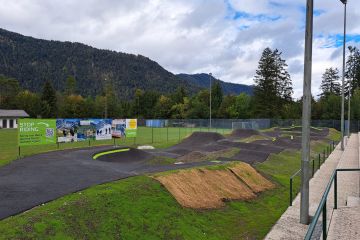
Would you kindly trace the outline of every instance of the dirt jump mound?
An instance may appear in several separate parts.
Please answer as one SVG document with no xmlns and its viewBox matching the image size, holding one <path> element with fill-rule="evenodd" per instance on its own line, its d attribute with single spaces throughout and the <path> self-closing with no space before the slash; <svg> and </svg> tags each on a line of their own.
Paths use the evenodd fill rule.
<svg viewBox="0 0 360 240">
<path fill-rule="evenodd" d="M 116 148 L 116 149 L 103 152 L 99 152 L 93 155 L 93 158 L 100 161 L 109 162 L 117 162 L 121 163 L 134 162 L 145 161 L 150 159 L 154 156 L 153 155 L 144 151 L 133 148 Z"/>
<path fill-rule="evenodd" d="M 236 129 L 232 131 L 230 135 L 231 138 L 246 138 L 250 137 L 254 135 L 258 135 L 260 134 L 257 130 L 249 129 Z"/>
<path fill-rule="evenodd" d="M 166 151 L 177 154 L 184 155 L 192 151 L 209 151 L 209 152 L 222 150 L 228 148 L 227 146 L 224 146 L 217 144 L 219 140 L 221 140 L 225 139 L 225 137 L 218 133 L 206 132 L 194 132 L 194 133 L 175 146 L 168 148 Z"/>
<path fill-rule="evenodd" d="M 252 167 L 245 163 L 240 163 L 221 170 L 198 169 L 184 170 L 168 175 L 155 177 L 158 181 L 162 183 L 181 205 L 185 207 L 200 209 L 208 209 L 221 207 L 225 205 L 225 202 L 233 200 L 249 200 L 257 197 L 257 193 L 271 189 L 275 187 L 275 185 L 265 178 Z"/>
</svg>

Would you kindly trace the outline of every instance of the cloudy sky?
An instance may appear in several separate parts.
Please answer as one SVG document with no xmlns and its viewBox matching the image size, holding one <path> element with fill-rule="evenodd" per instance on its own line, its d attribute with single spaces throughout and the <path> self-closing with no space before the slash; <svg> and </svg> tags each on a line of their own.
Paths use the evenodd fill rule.
<svg viewBox="0 0 360 240">
<path fill-rule="evenodd" d="M 191 73 L 212 72 L 216 77 L 229 82 L 248 84 L 253 84 L 253 78 L 262 50 L 266 47 L 277 48 L 283 52 L 283 56 L 287 61 L 294 85 L 295 97 L 302 96 L 305 8 L 306 0 L 136 0 L 15 0 L 0 0 L 0 27 L 26 35 L 45 39 L 75 41 L 84 43 L 99 48 L 144 55 L 156 61 L 165 68 L 174 73 Z M 313 94 L 318 94 L 321 76 L 325 69 L 332 66 L 341 69 L 343 18 L 343 9 L 340 0 L 315 0 L 313 67 Z M 348 0 L 348 44 L 360 45 L 360 2 L 356 0 Z"/>
</svg>

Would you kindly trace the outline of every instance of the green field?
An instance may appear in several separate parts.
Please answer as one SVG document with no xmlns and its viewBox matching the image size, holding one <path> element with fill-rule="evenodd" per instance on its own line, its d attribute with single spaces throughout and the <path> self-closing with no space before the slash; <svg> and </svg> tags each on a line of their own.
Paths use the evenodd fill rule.
<svg viewBox="0 0 360 240">
<path fill-rule="evenodd" d="M 257 170 L 274 181 L 277 185 L 276 189 L 262 193 L 258 198 L 248 201 L 234 201 L 227 203 L 225 208 L 213 210 L 194 210 L 181 207 L 160 183 L 149 176 L 141 176 L 96 186 L 83 191 L 66 196 L 16 216 L 0 221 L 0 239 L 137 239 L 190 239 L 217 239 L 221 240 L 230 239 L 262 239 L 288 206 L 288 198 L 289 176 L 295 172 L 300 166 L 300 151 L 285 151 L 279 154 L 275 154 L 263 163 L 256 165 Z M 328 141 L 312 142 L 312 152 L 314 156 L 327 146 Z M 338 140 L 339 134 L 332 131 L 329 136 L 333 140 Z"/>
<path fill-rule="evenodd" d="M 113 145 L 114 143 L 118 145 L 125 145 L 129 146 L 149 144 L 158 148 L 168 147 L 177 143 L 193 132 L 198 131 L 209 131 L 209 128 L 156 128 L 138 127 L 137 138 L 118 139 L 112 140 L 93 141 L 95 140 L 80 142 L 55 144 L 51 145 L 29 146 L 21 147 L 20 152 L 22 157 L 48 151 L 52 151 L 60 149 L 66 149 L 92 146 L 107 145 Z M 13 129 L 0 129 L 0 149 L 1 153 L 0 158 L 0 167 L 18 158 L 19 152 L 17 141 L 17 131 Z M 217 132 L 223 134 L 229 133 L 230 129 L 212 129 L 211 131 Z"/>
</svg>

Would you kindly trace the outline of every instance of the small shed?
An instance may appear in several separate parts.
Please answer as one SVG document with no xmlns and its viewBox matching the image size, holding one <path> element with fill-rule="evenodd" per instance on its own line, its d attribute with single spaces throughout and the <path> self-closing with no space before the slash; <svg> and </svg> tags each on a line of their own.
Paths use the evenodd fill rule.
<svg viewBox="0 0 360 240">
<path fill-rule="evenodd" d="M 0 129 L 3 128 L 17 128 L 19 118 L 26 118 L 30 116 L 23 110 L 8 110 L 0 109 Z"/>
</svg>

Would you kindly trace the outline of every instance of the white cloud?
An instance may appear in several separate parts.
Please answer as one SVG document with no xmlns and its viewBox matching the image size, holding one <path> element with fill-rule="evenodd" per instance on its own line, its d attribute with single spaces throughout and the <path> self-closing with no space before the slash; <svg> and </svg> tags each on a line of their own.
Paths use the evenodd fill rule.
<svg viewBox="0 0 360 240">
<path fill-rule="evenodd" d="M 302 95 L 303 48 L 304 36 L 305 0 L 195 0 L 191 1 L 179 0 L 166 1 L 162 0 L 75 0 L 22 0 L 12 1 L 0 0 L 0 17 L 1 27 L 26 35 L 48 39 L 78 41 L 95 47 L 144 55 L 158 62 L 168 70 L 177 73 L 184 72 L 188 73 L 211 72 L 217 77 L 230 82 L 251 84 L 262 50 L 266 47 L 278 48 L 287 60 L 294 84 L 296 98 Z M 341 68 L 341 47 L 330 45 L 329 49 L 322 47 L 330 42 L 326 37 L 330 35 L 342 34 L 342 17 L 343 11 L 341 1 L 317 0 L 314 5 L 319 14 L 314 21 L 314 35 L 324 37 L 314 39 L 313 94 L 317 95 L 323 71 L 330 66 Z M 360 28 L 357 24 L 360 20 L 360 3 L 356 1 L 349 1 L 349 17 L 348 32 L 352 34 L 360 34 Z"/>
</svg>

